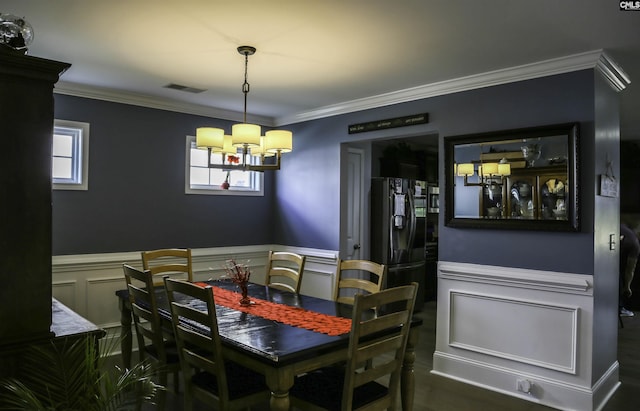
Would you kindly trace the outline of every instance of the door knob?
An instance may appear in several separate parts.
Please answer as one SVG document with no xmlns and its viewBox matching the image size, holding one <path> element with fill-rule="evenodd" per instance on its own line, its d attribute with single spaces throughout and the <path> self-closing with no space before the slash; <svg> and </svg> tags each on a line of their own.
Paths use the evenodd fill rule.
<svg viewBox="0 0 640 411">
<path fill-rule="evenodd" d="M 361 244 L 354 244 L 353 247 L 354 250 L 359 250 L 361 248 L 360 245 Z"/>
</svg>

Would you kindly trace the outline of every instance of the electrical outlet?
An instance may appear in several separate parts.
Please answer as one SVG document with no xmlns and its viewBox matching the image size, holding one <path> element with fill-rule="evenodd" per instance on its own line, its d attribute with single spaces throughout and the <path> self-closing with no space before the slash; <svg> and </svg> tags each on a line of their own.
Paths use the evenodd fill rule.
<svg viewBox="0 0 640 411">
<path fill-rule="evenodd" d="M 529 380 L 525 379 L 518 379 L 517 382 L 517 390 L 524 393 L 530 394 L 534 383 Z"/>
</svg>

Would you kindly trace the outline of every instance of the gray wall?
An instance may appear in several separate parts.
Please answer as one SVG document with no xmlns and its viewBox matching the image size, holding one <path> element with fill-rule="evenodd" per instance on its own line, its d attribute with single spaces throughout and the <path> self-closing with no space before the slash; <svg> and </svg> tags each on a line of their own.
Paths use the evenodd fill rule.
<svg viewBox="0 0 640 411">
<path fill-rule="evenodd" d="M 593 152 L 594 92 L 594 70 L 577 72 L 448 95 L 301 123 L 288 126 L 294 133 L 294 152 L 285 155 L 282 171 L 265 174 L 266 192 L 264 198 L 184 195 L 184 137 L 205 123 L 228 128 L 229 122 L 207 120 L 201 117 L 120 104 L 56 95 L 56 118 L 91 122 L 90 180 L 88 192 L 53 192 L 53 233 L 54 255 L 136 250 L 168 246 L 205 247 L 269 243 L 335 250 L 340 248 L 340 186 L 346 182 L 340 173 L 340 144 L 416 135 L 447 137 L 455 135 L 568 122 L 581 122 L 581 154 Z M 561 233 L 468 229 L 444 228 L 441 213 L 439 258 L 443 260 L 589 274 L 593 271 L 593 191 L 592 178 L 582 182 L 583 229 L 581 233 Z M 350 124 L 421 113 L 429 112 L 430 124 L 349 135 L 347 129 Z M 592 164 L 583 160 L 582 171 L 591 170 Z M 440 158 L 441 187 L 443 181 L 441 140 Z"/>
<path fill-rule="evenodd" d="M 284 168 L 277 176 L 277 202 L 287 201 L 287 207 L 276 207 L 278 225 L 274 237 L 275 243 L 339 250 L 339 186 L 347 182 L 340 174 L 338 163 L 340 143 L 415 135 L 438 134 L 442 137 L 516 128 L 571 122 L 580 122 L 581 153 L 593 152 L 594 92 L 594 70 L 585 70 L 578 72 L 464 92 L 298 124 L 292 126 L 296 138 L 294 155 L 286 159 Z M 468 229 L 456 229 L 444 227 L 441 213 L 439 231 L 439 260 L 590 274 L 593 270 L 593 223 L 588 212 L 593 210 L 593 177 L 582 180 L 583 229 L 581 233 L 570 233 Z M 413 114 L 429 112 L 430 124 L 350 135 L 347 130 L 351 124 Z M 440 155 L 440 186 L 444 184 L 441 144 Z M 588 161 L 583 161 L 581 170 L 588 171 L 593 165 Z M 441 210 L 445 206 L 441 195 Z"/>
<path fill-rule="evenodd" d="M 594 205 L 591 213 L 587 214 L 593 221 L 594 251 L 595 255 L 593 271 L 594 275 L 594 328 L 597 332 L 593 342 L 593 384 L 599 376 L 604 375 L 617 358 L 617 348 L 618 325 L 617 321 L 619 288 L 618 275 L 619 253 L 615 250 L 609 250 L 609 236 L 619 237 L 619 220 L 620 198 L 597 196 L 598 179 L 599 175 L 612 173 L 620 180 L 619 101 L 618 95 L 600 76 L 596 76 L 595 83 L 597 97 L 594 103 L 595 113 L 595 129 L 593 150 L 588 153 L 589 157 L 584 162 L 592 166 L 583 168 L 583 173 L 588 173 L 592 178 Z M 611 169 L 608 169 L 608 162 L 611 162 Z"/>
<path fill-rule="evenodd" d="M 55 118 L 90 123 L 89 191 L 53 191 L 53 255 L 117 252 L 168 247 L 208 247 L 272 243 L 272 231 L 266 222 L 272 218 L 274 211 L 272 174 L 265 173 L 265 197 L 249 197 L 198 195 L 185 195 L 185 140 L 187 135 L 194 135 L 196 127 L 208 125 L 230 129 L 230 122 L 160 110 L 61 95 L 55 95 Z"/>
</svg>

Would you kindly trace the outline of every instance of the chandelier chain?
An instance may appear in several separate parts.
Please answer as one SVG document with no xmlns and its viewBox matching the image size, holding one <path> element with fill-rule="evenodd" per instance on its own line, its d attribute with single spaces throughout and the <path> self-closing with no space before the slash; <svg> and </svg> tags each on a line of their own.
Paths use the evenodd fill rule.
<svg viewBox="0 0 640 411">
<path fill-rule="evenodd" d="M 244 94 L 244 118 L 243 122 L 247 124 L 247 96 L 250 90 L 250 86 L 247 80 L 248 78 L 248 58 L 249 54 L 246 50 L 244 53 L 245 57 L 245 63 L 244 82 L 242 86 L 242 90 Z"/>
</svg>

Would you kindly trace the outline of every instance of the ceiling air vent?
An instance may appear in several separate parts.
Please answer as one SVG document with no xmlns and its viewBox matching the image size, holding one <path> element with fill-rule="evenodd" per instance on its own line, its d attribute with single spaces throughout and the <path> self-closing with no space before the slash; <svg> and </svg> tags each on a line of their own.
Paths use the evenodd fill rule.
<svg viewBox="0 0 640 411">
<path fill-rule="evenodd" d="M 172 89 L 185 92 L 197 94 L 206 91 L 205 89 L 201 89 L 172 83 L 171 84 L 165 85 L 164 88 Z"/>
</svg>

